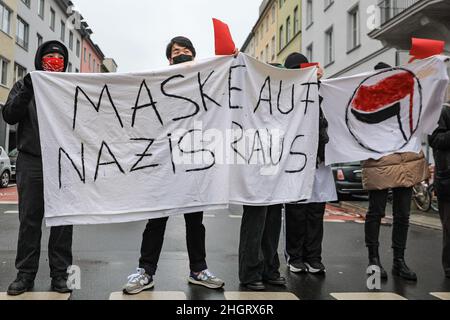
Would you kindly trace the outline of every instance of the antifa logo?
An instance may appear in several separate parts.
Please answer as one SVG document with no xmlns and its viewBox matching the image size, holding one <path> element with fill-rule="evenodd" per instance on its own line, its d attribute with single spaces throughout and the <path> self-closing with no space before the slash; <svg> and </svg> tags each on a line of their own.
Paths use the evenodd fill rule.
<svg viewBox="0 0 450 320">
<path fill-rule="evenodd" d="M 367 150 L 379 153 L 395 152 L 403 148 L 410 142 L 418 128 L 422 114 L 422 87 L 419 79 L 409 70 L 401 68 L 393 68 L 388 70 L 384 70 L 363 80 L 350 99 L 346 112 L 346 124 L 351 134 L 360 145 Z"/>
</svg>

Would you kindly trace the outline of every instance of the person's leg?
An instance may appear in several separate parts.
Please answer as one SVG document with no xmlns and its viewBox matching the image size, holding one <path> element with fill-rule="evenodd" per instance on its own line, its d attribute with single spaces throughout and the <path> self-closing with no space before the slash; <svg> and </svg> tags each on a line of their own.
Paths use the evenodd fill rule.
<svg viewBox="0 0 450 320">
<path fill-rule="evenodd" d="M 385 212 L 389 190 L 379 190 L 369 191 L 369 208 L 366 216 L 365 227 L 365 239 L 366 245 L 368 249 L 369 261 L 369 266 L 376 266 L 380 268 L 382 278 L 387 280 L 387 273 L 382 266 L 379 254 L 379 238 L 382 218 L 385 217 Z"/>
<path fill-rule="evenodd" d="M 16 267 L 20 276 L 23 276 L 33 281 L 38 270 L 41 247 L 42 225 L 44 214 L 43 180 L 41 159 L 22 154 L 18 156 L 17 165 L 17 183 L 19 199 L 19 219 L 20 223 L 16 261 Z"/>
<path fill-rule="evenodd" d="M 203 224 L 203 212 L 194 213 L 184 215 L 186 226 L 186 239 L 190 265 L 190 271 L 197 273 L 203 271 L 207 269 L 206 256 L 205 232 L 205 228 Z"/>
<path fill-rule="evenodd" d="M 322 262 L 322 245 L 324 230 L 323 221 L 326 207 L 326 203 L 314 203 L 308 205 L 307 212 L 307 221 L 306 219 L 307 226 L 306 239 L 304 247 L 305 254 L 304 255 L 306 262 Z"/>
<path fill-rule="evenodd" d="M 443 248 L 442 261 L 444 270 L 447 277 L 450 277 L 450 201 L 444 201 L 440 199 L 439 202 L 439 211 L 443 227 Z"/>
<path fill-rule="evenodd" d="M 42 222 L 44 214 L 43 181 L 41 158 L 20 154 L 17 161 L 17 186 L 19 198 L 19 222 L 20 222 L 15 266 L 18 271 L 17 279 L 12 282 L 8 288 L 8 295 L 19 295 L 33 288 L 35 279 L 39 266 L 39 261 L 41 248 Z"/>
<path fill-rule="evenodd" d="M 141 249 L 141 256 L 139 262 L 139 267 L 145 270 L 148 275 L 153 276 L 156 272 L 159 259 L 163 245 L 165 229 L 167 224 L 168 218 L 161 218 L 157 219 L 153 219 L 148 221 L 146 228 L 143 234 Z"/>
<path fill-rule="evenodd" d="M 264 258 L 261 247 L 268 207 L 258 207 L 244 206 L 244 210 L 240 233 L 239 256 L 239 274 L 240 282 L 244 285 L 263 281 L 264 263 Z"/>
<path fill-rule="evenodd" d="M 58 277 L 67 278 L 67 270 L 72 264 L 73 257 L 72 256 L 72 244 L 73 226 L 62 226 L 60 227 L 52 227 L 50 231 L 50 236 L 48 246 L 49 253 L 50 274 L 51 278 L 56 278 Z"/>
<path fill-rule="evenodd" d="M 307 204 L 286 204 L 285 220 L 286 226 L 286 245 L 285 252 L 287 259 L 287 263 L 290 265 L 301 263 L 303 263 L 303 257 L 304 253 L 303 250 L 305 241 L 307 224 L 306 223 L 306 208 Z"/>
<path fill-rule="evenodd" d="M 263 278 L 266 280 L 273 281 L 277 280 L 281 282 L 279 269 L 280 267 L 280 262 L 278 253 L 278 249 L 281 230 L 282 220 L 282 205 L 276 205 L 272 206 L 269 206 L 265 223 L 265 226 L 261 246 L 264 257 L 264 269 Z"/>
<path fill-rule="evenodd" d="M 393 274 L 408 280 L 417 280 L 416 274 L 409 269 L 405 262 L 405 252 L 407 245 L 407 241 L 409 228 L 409 224 L 411 205 L 413 190 L 412 188 L 397 188 L 393 190 L 393 217 L 394 219 L 392 233 L 392 246 L 394 253 L 394 259 Z"/>
</svg>

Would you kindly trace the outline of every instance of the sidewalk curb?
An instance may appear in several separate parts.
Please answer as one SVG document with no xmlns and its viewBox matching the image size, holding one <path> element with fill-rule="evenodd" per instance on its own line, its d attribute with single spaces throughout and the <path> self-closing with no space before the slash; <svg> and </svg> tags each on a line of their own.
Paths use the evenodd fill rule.
<svg viewBox="0 0 450 320">
<path fill-rule="evenodd" d="M 438 217 L 436 219 L 428 217 L 424 215 L 412 215 L 410 221 L 411 225 L 413 225 L 431 229 L 438 230 L 442 230 L 442 226 Z M 343 201 L 338 204 L 340 207 L 353 212 L 360 215 L 365 218 L 367 213 L 367 208 L 354 203 Z M 393 216 L 387 215 L 383 220 L 383 224 L 388 225 L 392 225 L 393 221 Z M 431 223 L 423 220 L 433 220 Z"/>
</svg>

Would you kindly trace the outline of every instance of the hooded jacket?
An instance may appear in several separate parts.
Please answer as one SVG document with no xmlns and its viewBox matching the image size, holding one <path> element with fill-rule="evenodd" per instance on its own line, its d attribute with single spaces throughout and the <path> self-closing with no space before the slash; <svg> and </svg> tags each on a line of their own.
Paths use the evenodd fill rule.
<svg viewBox="0 0 450 320">
<path fill-rule="evenodd" d="M 6 123 L 13 125 L 18 124 L 17 137 L 17 147 L 18 151 L 37 157 L 41 157 L 41 150 L 38 121 L 33 88 L 30 80 L 28 85 L 25 80 L 20 80 L 15 84 L 11 90 L 7 101 L 2 110 L 3 117 Z M 35 58 L 35 69 L 42 72 L 42 61 L 43 53 L 47 50 L 49 46 L 54 45 L 61 47 L 63 52 L 65 71 L 67 68 L 69 57 L 67 48 L 61 43 L 57 41 L 49 41 L 41 45 L 38 49 Z M 30 77 L 29 73 L 26 77 Z"/>
</svg>

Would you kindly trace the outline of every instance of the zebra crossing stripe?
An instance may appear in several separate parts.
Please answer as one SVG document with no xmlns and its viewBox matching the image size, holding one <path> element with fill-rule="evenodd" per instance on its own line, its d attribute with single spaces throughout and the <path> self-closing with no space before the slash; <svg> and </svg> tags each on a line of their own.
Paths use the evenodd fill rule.
<svg viewBox="0 0 450 320">
<path fill-rule="evenodd" d="M 353 301 L 368 300 L 382 300 L 380 301 L 389 300 L 407 300 L 407 299 L 399 295 L 394 293 L 384 292 L 365 292 L 363 293 L 331 293 L 330 295 L 337 300 L 346 300 L 350 301 L 355 300 Z"/>
<path fill-rule="evenodd" d="M 12 301 L 16 300 L 21 301 L 38 300 L 36 301 L 58 300 L 69 300 L 70 296 L 70 294 L 69 293 L 65 294 L 61 294 L 54 292 L 27 292 L 21 295 L 17 296 L 10 296 L 6 294 L 8 293 L 1 292 L 0 295 L 0 301 L 3 301 L 8 300 Z"/>
<path fill-rule="evenodd" d="M 136 295 L 126 295 L 121 292 L 114 292 L 110 294 L 109 300 L 139 300 L 170 301 L 175 301 L 188 300 L 184 292 L 172 291 L 161 292 L 155 291 L 149 291 L 147 292 L 142 292 Z"/>
<path fill-rule="evenodd" d="M 429 293 L 433 296 L 441 300 L 443 300 L 450 301 L 450 292 L 435 292 L 433 293 Z"/>
<path fill-rule="evenodd" d="M 241 300 L 245 301 L 249 301 L 260 300 L 264 301 L 291 300 L 300 300 L 295 294 L 288 292 L 224 292 L 225 298 L 226 300 L 237 301 Z"/>
</svg>

